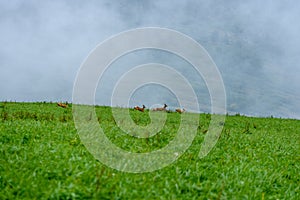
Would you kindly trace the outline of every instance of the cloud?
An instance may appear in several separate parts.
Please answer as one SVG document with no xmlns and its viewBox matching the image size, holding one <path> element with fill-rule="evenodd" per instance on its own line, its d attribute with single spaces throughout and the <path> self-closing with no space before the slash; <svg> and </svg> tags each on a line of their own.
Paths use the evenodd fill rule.
<svg viewBox="0 0 300 200">
<path fill-rule="evenodd" d="M 266 1 L 262 2 L 257 0 L 244 2 L 238 1 L 223 1 L 219 0 L 207 1 L 188 0 L 184 1 L 137 1 L 65 1 L 42 1 L 30 0 L 25 2 L 21 1 L 0 2 L 0 44 L 0 78 L 2 83 L 0 87 L 0 100 L 33 101 L 52 101 L 71 100 L 73 83 L 80 65 L 95 46 L 112 35 L 128 29 L 150 26 L 165 27 L 180 31 L 192 37 L 205 47 L 218 66 L 224 79 L 228 100 L 229 111 L 264 116 L 269 115 L 300 118 L 300 86 L 298 78 L 300 71 L 299 61 L 300 43 L 299 35 L 300 31 L 298 24 L 300 3 L 296 1 Z M 161 54 L 150 52 L 132 62 L 129 58 L 123 60 L 128 70 L 132 64 L 153 60 L 176 65 L 169 57 Z M 198 76 L 189 69 L 190 66 L 182 64 L 176 68 L 182 71 L 187 78 L 194 81 L 199 97 L 207 97 L 206 90 Z M 109 80 L 116 80 L 121 73 L 123 69 L 116 65 Z M 101 91 L 105 94 L 109 94 L 109 86 L 106 91 Z"/>
</svg>

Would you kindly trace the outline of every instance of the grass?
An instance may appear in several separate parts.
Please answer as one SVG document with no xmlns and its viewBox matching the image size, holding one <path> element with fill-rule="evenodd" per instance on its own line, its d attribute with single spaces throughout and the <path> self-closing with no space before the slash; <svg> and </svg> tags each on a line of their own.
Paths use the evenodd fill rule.
<svg viewBox="0 0 300 200">
<path fill-rule="evenodd" d="M 300 150 L 300 121 L 289 119 L 263 118 L 254 118 L 242 116 L 227 116 L 223 131 L 217 144 L 207 157 L 202 159 L 198 158 L 199 149 L 206 133 L 210 118 L 210 114 L 201 114 L 197 134 L 190 148 L 174 163 L 160 170 L 152 172 L 137 174 L 121 172 L 103 165 L 92 156 L 81 142 L 74 125 L 72 114 L 72 104 L 66 109 L 58 107 L 51 103 L 18 103 L 0 102 L 0 199 L 300 199 Z M 96 107 L 97 118 L 109 139 L 115 144 L 128 151 L 137 152 L 148 152 L 161 148 L 170 142 L 175 135 L 179 126 L 180 114 L 176 113 L 167 113 L 167 123 L 159 133 L 151 138 L 137 139 L 126 134 L 116 126 L 110 107 Z M 137 124 L 145 125 L 150 122 L 149 114 L 130 110 L 131 117 Z"/>
</svg>

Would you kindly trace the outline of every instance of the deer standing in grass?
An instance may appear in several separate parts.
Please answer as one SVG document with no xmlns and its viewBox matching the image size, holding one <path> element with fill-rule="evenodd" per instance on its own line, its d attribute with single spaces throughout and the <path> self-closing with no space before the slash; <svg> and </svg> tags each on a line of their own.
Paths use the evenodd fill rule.
<svg viewBox="0 0 300 200">
<path fill-rule="evenodd" d="M 61 103 L 57 103 L 57 106 L 64 108 L 67 108 L 69 106 L 67 104 Z"/>
<path fill-rule="evenodd" d="M 166 111 L 167 106 L 168 108 L 167 104 L 164 104 L 164 107 L 160 108 L 154 108 L 153 111 Z"/>
<path fill-rule="evenodd" d="M 146 108 L 144 104 L 143 107 L 135 106 L 134 109 L 139 111 L 144 112 L 145 107 Z"/>
<path fill-rule="evenodd" d="M 184 108 L 182 109 L 179 108 L 175 110 L 177 112 L 181 114 L 185 112 L 185 109 Z"/>
</svg>

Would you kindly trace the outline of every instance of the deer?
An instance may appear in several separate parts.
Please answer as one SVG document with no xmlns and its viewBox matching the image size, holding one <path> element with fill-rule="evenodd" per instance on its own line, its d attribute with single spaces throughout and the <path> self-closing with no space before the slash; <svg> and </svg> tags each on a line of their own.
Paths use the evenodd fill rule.
<svg viewBox="0 0 300 200">
<path fill-rule="evenodd" d="M 144 104 L 143 107 L 135 106 L 134 109 L 139 111 L 144 112 L 145 107 L 146 108 Z"/>
<path fill-rule="evenodd" d="M 61 103 L 57 103 L 57 106 L 64 108 L 67 108 L 69 106 L 67 104 Z"/>
<path fill-rule="evenodd" d="M 184 108 L 182 109 L 179 108 L 175 110 L 177 112 L 181 114 L 185 112 L 185 109 Z"/>
<path fill-rule="evenodd" d="M 168 108 L 167 104 L 164 104 L 164 107 L 160 108 L 154 108 L 153 111 L 166 111 L 167 106 Z"/>
</svg>

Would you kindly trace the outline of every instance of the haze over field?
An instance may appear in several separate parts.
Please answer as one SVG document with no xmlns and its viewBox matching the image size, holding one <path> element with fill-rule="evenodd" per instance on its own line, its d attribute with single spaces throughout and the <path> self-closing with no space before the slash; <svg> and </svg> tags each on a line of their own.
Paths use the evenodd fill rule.
<svg viewBox="0 0 300 200">
<path fill-rule="evenodd" d="M 117 1 L 104 0 L 100 1 L 44 1 L 30 0 L 28 1 L 0 1 L 0 81 L 0 101 L 71 101 L 73 84 L 80 66 L 91 50 L 104 40 L 125 30 L 150 26 L 168 28 L 179 31 L 191 37 L 200 43 L 208 52 L 218 67 L 223 78 L 227 96 L 227 106 L 229 112 L 237 112 L 250 115 L 288 117 L 300 119 L 300 55 L 300 28 L 299 24 L 300 14 L 300 1 L 261 1 L 257 0 L 244 2 L 235 0 L 227 1 L 216 0 L 210 1 L 193 0 L 181 1 L 141 1 L 137 0 Z M 195 74 L 192 67 L 182 59 L 169 53 L 156 50 L 142 50 L 122 57 L 112 64 L 98 88 L 96 98 L 96 104 L 110 105 L 111 90 L 122 74 L 137 65 L 152 62 L 162 63 L 173 67 L 184 75 L 193 86 L 199 98 L 199 102 L 203 111 L 209 111 L 210 99 L 206 86 L 200 75 Z M 148 85 L 135 92 L 130 102 L 130 106 L 143 103 L 148 106 L 158 103 L 168 103 L 174 107 L 178 106 L 171 91 L 156 85 Z"/>
</svg>

